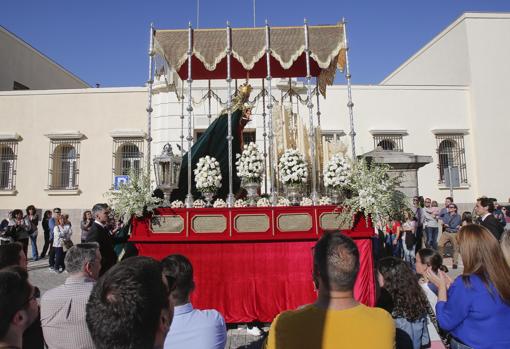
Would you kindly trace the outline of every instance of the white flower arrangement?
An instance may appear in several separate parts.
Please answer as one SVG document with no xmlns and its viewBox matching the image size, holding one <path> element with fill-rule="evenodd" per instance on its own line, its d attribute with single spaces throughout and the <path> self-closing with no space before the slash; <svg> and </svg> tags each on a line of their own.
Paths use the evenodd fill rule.
<svg viewBox="0 0 510 349">
<path fill-rule="evenodd" d="M 130 171 L 129 176 L 129 180 L 125 183 L 120 185 L 119 190 L 111 190 L 104 194 L 108 201 L 109 205 L 114 209 L 116 216 L 123 217 L 126 222 L 134 215 L 141 218 L 145 212 L 150 212 L 161 204 L 162 200 L 153 196 L 152 183 L 146 171 L 141 170 L 139 171 Z"/>
<path fill-rule="evenodd" d="M 278 164 L 279 176 L 282 183 L 287 185 L 292 184 L 301 184 L 306 182 L 308 177 L 308 170 L 307 165 L 301 152 L 295 149 L 287 149 L 281 157 Z"/>
<path fill-rule="evenodd" d="M 216 192 L 221 186 L 222 175 L 221 174 L 219 162 L 213 157 L 207 156 L 200 158 L 198 162 L 197 167 L 194 171 L 196 186 L 197 189 L 202 192 Z"/>
<path fill-rule="evenodd" d="M 257 202 L 257 207 L 267 207 L 271 206 L 270 202 L 267 198 L 263 197 L 264 198 L 260 198 Z"/>
<path fill-rule="evenodd" d="M 303 198 L 300 203 L 300 206 L 313 206 L 313 202 L 310 198 L 306 197 L 303 197 Z"/>
<path fill-rule="evenodd" d="M 397 190 L 399 178 L 389 174 L 389 167 L 386 165 L 375 165 L 369 166 L 364 159 L 354 163 L 350 179 L 349 188 L 352 193 L 351 197 L 345 200 L 343 204 L 344 208 L 341 213 L 339 218 L 340 224 L 352 224 L 355 215 L 362 211 L 366 216 L 385 224 L 389 217 L 391 217 L 405 209 L 407 205 L 406 199 L 404 194 Z"/>
<path fill-rule="evenodd" d="M 246 207 L 248 206 L 246 201 L 242 199 L 239 199 L 234 202 L 234 207 L 238 208 L 241 207 Z"/>
<path fill-rule="evenodd" d="M 223 208 L 227 207 L 227 206 L 226 202 L 222 199 L 219 199 L 215 200 L 215 201 L 213 205 L 214 208 Z"/>
<path fill-rule="evenodd" d="M 202 208 L 206 207 L 206 203 L 202 200 L 200 199 L 198 199 L 193 202 L 193 207 L 196 208 Z"/>
<path fill-rule="evenodd" d="M 349 179 L 351 172 L 351 167 L 347 159 L 341 154 L 336 154 L 330 159 L 325 167 L 323 174 L 324 176 L 324 185 L 326 188 L 330 188 L 338 190 L 345 186 L 349 183 Z"/>
<path fill-rule="evenodd" d="M 248 145 L 244 145 L 244 149 L 241 155 L 235 154 L 238 159 L 236 163 L 237 171 L 237 175 L 244 181 L 248 183 L 259 183 L 262 181 L 262 177 L 264 170 L 264 159 L 257 146 L 254 142 L 250 142 Z"/>
<path fill-rule="evenodd" d="M 324 206 L 331 205 L 331 200 L 330 198 L 326 196 L 323 196 L 319 199 L 318 204 L 320 206 Z"/>
<path fill-rule="evenodd" d="M 185 206 L 183 202 L 179 200 L 175 200 L 171 202 L 170 207 L 173 208 L 184 208 Z"/>
<path fill-rule="evenodd" d="M 277 202 L 277 206 L 282 207 L 286 207 L 291 205 L 289 200 L 287 198 L 283 197 L 279 197 Z"/>
</svg>

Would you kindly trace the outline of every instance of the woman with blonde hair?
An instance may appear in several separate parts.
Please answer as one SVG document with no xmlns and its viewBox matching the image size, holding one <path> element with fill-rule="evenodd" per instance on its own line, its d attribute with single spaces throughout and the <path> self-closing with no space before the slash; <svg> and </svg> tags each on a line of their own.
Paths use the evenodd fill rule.
<svg viewBox="0 0 510 349">
<path fill-rule="evenodd" d="M 501 247 L 505 258 L 508 265 L 510 266 L 510 230 L 508 230 L 504 232 L 501 238 Z"/>
<path fill-rule="evenodd" d="M 53 246 L 55 250 L 55 262 L 54 271 L 60 273 L 64 271 L 65 267 L 64 261 L 65 255 L 64 247 L 68 241 L 71 241 L 72 230 L 70 221 L 69 220 L 69 215 L 63 214 L 57 219 L 56 224 L 54 228 L 54 237 Z"/>
<path fill-rule="evenodd" d="M 449 288 L 446 274 L 441 271 L 436 276 L 431 270 L 427 271 L 427 276 L 438 288 L 438 301 L 436 307 L 436 314 L 440 327 L 452 334 L 451 349 L 473 348 L 480 349 L 499 349 L 510 348 L 510 332 L 507 327 L 510 322 L 510 268 L 506 262 L 501 248 L 498 241 L 485 227 L 474 224 L 468 224 L 460 229 L 458 236 L 460 252 L 464 267 L 464 273 L 456 278 Z"/>
</svg>

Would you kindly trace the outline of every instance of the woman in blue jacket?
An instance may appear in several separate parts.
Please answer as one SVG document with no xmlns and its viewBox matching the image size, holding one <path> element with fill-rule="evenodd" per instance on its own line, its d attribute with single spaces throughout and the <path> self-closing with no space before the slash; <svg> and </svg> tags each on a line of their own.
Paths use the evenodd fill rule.
<svg viewBox="0 0 510 349">
<path fill-rule="evenodd" d="M 460 229 L 458 236 L 461 257 L 464 265 L 464 272 L 449 285 L 448 279 L 443 271 L 436 275 L 429 271 L 426 276 L 438 286 L 438 301 L 436 307 L 436 314 L 439 325 L 445 330 L 450 332 L 452 336 L 452 349 L 474 348 L 479 349 L 505 349 L 510 348 L 510 332 L 509 328 L 510 320 L 510 268 L 505 261 L 502 250 L 498 242 L 488 230 L 480 225 L 468 224 Z"/>
</svg>

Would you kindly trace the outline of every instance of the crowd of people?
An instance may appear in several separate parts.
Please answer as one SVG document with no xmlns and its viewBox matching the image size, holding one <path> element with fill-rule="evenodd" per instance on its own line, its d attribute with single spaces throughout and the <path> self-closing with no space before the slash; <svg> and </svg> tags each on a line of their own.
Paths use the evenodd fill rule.
<svg viewBox="0 0 510 349">
<path fill-rule="evenodd" d="M 315 302 L 295 310 L 284 311 L 274 319 L 268 332 L 261 338 L 260 347 L 267 349 L 334 348 L 406 348 L 501 349 L 510 347 L 510 332 L 506 329 L 510 321 L 510 235 L 504 228 L 497 207 L 492 199 L 482 198 L 477 200 L 475 215 L 460 215 L 452 199 L 448 197 L 442 210 L 431 200 L 417 197 L 413 200 L 414 210 L 405 213 L 400 221 L 396 216 L 379 235 L 380 246 L 375 267 L 377 282 L 377 300 L 375 308 L 361 304 L 354 298 L 354 287 L 360 268 L 360 254 L 353 240 L 340 232 L 326 232 L 313 247 L 312 279 L 318 294 Z M 27 215 L 14 211 L 6 232 L 12 242 L 0 245 L 0 348 L 200 348 L 224 349 L 228 337 L 224 317 L 216 310 L 197 310 L 191 304 L 191 295 L 195 288 L 192 262 L 184 255 L 172 254 L 160 261 L 149 257 L 133 256 L 120 260 L 114 246 L 124 240 L 109 228 L 110 208 L 105 204 L 97 204 L 83 215 L 81 243 L 66 247 L 65 243 L 73 233 L 68 220 L 59 208 L 44 213 L 42 225 L 48 228 L 48 241 L 39 258 L 47 252 L 55 254 L 54 269 L 64 266 L 68 274 L 65 283 L 41 295 L 39 289 L 31 283 L 27 273 L 27 253 L 31 230 L 37 223 L 33 206 L 27 207 Z M 459 264 L 459 254 L 464 269 L 461 275 L 452 281 L 443 262 L 446 243 L 451 243 L 453 269 Z M 21 232 L 20 226 L 25 226 L 25 231 L 13 236 L 13 231 Z"/>
<path fill-rule="evenodd" d="M 4 219 L 0 225 L 0 237 L 2 243 L 19 242 L 23 247 L 24 252 L 28 259 L 28 246 L 30 240 L 31 248 L 31 260 L 36 261 L 48 257 L 48 266 L 50 270 L 61 274 L 65 269 L 65 255 L 67 250 L 73 246 L 72 238 L 73 230 L 71 222 L 68 214 L 62 213 L 61 209 L 57 207 L 52 210 L 46 210 L 42 216 L 41 220 L 34 205 L 29 205 L 26 209 L 26 215 L 23 215 L 23 211 L 19 209 L 12 210 L 6 219 Z M 91 210 L 84 211 L 80 225 L 80 242 L 86 242 L 89 238 L 93 240 L 97 238 L 97 230 L 103 228 L 113 237 L 124 227 L 122 220 L 116 220 L 106 204 L 98 204 Z M 37 243 L 39 232 L 38 226 L 40 221 L 43 233 L 44 243 L 41 253 L 39 254 Z M 93 220 L 93 212 L 94 208 L 96 216 Z M 99 225 L 93 225 L 95 221 Z"/>
</svg>

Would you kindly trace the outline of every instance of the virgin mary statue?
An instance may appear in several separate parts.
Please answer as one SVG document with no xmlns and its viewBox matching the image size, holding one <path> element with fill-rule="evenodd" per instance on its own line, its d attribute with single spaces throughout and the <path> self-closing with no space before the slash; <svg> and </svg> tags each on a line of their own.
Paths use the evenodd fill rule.
<svg viewBox="0 0 510 349">
<path fill-rule="evenodd" d="M 193 198 L 201 196 L 197 190 L 193 170 L 195 169 L 200 158 L 208 155 L 215 158 L 220 164 L 222 179 L 222 184 L 217 194 L 218 198 L 225 199 L 229 191 L 228 178 L 229 178 L 228 163 L 228 110 L 223 110 L 219 116 L 210 125 L 197 141 L 191 148 L 192 192 Z M 252 87 L 246 83 L 240 87 L 238 95 L 233 99 L 231 108 L 232 112 L 231 117 L 233 141 L 232 139 L 233 195 L 237 194 L 240 188 L 240 180 L 237 174 L 235 165 L 237 153 L 241 153 L 243 145 L 242 142 L 242 135 L 244 127 L 251 119 L 251 110 L 252 106 L 247 103 Z M 179 177 L 178 188 L 173 191 L 171 195 L 171 201 L 176 200 L 184 200 L 187 194 L 188 184 L 188 153 L 183 155 Z"/>
</svg>

